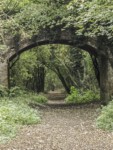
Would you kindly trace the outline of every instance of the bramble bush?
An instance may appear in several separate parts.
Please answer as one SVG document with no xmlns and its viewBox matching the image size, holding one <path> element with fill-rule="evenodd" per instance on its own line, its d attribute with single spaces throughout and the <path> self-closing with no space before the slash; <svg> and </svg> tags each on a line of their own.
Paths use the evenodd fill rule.
<svg viewBox="0 0 113 150">
<path fill-rule="evenodd" d="M 65 100 L 66 100 L 67 103 L 74 103 L 79 104 L 92 102 L 97 101 L 100 99 L 99 93 L 89 90 L 84 91 L 76 89 L 73 87 L 71 87 L 71 92 L 70 93 Z"/>
</svg>

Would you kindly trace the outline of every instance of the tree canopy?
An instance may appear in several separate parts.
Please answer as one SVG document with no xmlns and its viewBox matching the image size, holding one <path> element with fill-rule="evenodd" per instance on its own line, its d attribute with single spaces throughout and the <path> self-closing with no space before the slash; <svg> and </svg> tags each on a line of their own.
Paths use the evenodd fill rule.
<svg viewBox="0 0 113 150">
<path fill-rule="evenodd" d="M 107 42 L 112 45 L 113 29 L 113 18 L 112 20 L 113 10 L 112 1 L 98 0 L 67 0 L 68 1 L 60 0 L 53 0 L 55 1 L 47 0 L 42 0 L 44 1 L 38 0 L 37 1 L 31 0 L 22 0 L 21 2 L 16 0 L 2 0 L 0 3 L 0 19 L 1 21 L 0 26 L 1 34 L 1 38 L 4 42 L 4 34 L 8 33 L 13 35 L 17 34 L 21 34 L 23 38 L 27 36 L 31 36 L 36 33 L 42 28 L 48 27 L 49 28 L 53 28 L 57 26 L 61 26 L 63 31 L 64 30 L 68 28 L 72 27 L 77 35 L 80 36 L 97 37 L 103 37 L 108 40 Z"/>
</svg>

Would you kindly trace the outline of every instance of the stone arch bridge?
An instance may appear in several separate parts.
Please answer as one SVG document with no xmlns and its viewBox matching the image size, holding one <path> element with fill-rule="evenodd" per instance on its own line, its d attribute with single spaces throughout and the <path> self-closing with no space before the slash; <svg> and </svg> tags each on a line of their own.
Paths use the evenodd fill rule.
<svg viewBox="0 0 113 150">
<path fill-rule="evenodd" d="M 91 38 L 83 36 L 77 36 L 72 28 L 62 31 L 60 28 L 56 28 L 52 29 L 41 29 L 38 33 L 34 35 L 30 38 L 23 39 L 21 36 L 22 35 L 15 35 L 17 36 L 11 38 L 7 38 L 6 42 L 6 46 L 9 48 L 6 50 L 2 50 L 2 52 L 0 54 L 0 84 L 4 86 L 8 87 L 9 74 L 8 73 L 8 64 L 10 60 L 21 54 L 21 53 L 34 47 L 49 44 L 62 44 L 71 45 L 83 50 L 88 51 L 92 57 L 93 62 L 97 78 L 99 82 L 100 86 L 100 92 L 101 100 L 106 103 L 107 102 L 110 100 L 113 93 L 113 57 L 111 47 L 108 45 L 106 46 L 104 41 L 101 40 L 97 38 Z"/>
</svg>

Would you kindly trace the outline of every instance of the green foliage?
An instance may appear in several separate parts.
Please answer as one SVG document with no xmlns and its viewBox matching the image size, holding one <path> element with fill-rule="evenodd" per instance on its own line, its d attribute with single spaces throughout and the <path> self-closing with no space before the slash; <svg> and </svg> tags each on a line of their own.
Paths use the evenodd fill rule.
<svg viewBox="0 0 113 150">
<path fill-rule="evenodd" d="M 45 92 L 47 92 L 51 90 L 53 90 L 62 89 L 63 87 L 62 83 L 61 82 L 56 73 L 49 69 L 46 71 L 45 85 Z"/>
<path fill-rule="evenodd" d="M 0 110 L 0 116 L 3 116 L 3 120 L 4 119 L 9 122 L 11 123 L 15 123 L 19 125 L 32 124 L 38 123 L 36 122 L 39 121 L 38 115 L 37 112 L 26 105 L 24 104 L 23 103 L 18 105 L 18 103 L 16 103 L 16 100 L 11 101 L 10 99 L 8 103 L 8 100 L 4 100 L 6 101 L 2 101 L 2 104 L 0 104 L 1 109 Z"/>
<path fill-rule="evenodd" d="M 67 23 L 68 25 L 66 26 L 74 26 L 76 29 L 76 34 L 80 35 L 81 36 L 96 37 L 102 38 L 102 36 L 105 40 L 105 38 L 109 40 L 113 38 L 113 31 L 112 16 L 113 12 L 111 11 L 109 11 L 113 9 L 113 1 L 102 0 L 84 1 L 82 2 L 78 0 L 74 0 L 70 2 L 70 3 L 67 7 L 69 11 L 70 15 L 70 16 L 66 18 Z"/>
<path fill-rule="evenodd" d="M 12 87 L 9 91 L 9 97 L 14 97 L 23 96 L 25 93 L 26 92 L 19 87 L 17 86 L 14 87 Z"/>
<path fill-rule="evenodd" d="M 6 14 L 11 15 L 20 11 L 23 7 L 29 3 L 29 0 L 20 0 L 22 1 L 16 0 L 3 0 L 5 1 L 0 0 L 2 1 L 0 4 L 2 5 L 0 6 L 4 8 L 3 9 Z M 4 5 L 6 7 L 3 7 Z"/>
<path fill-rule="evenodd" d="M 33 84 L 35 84 L 37 79 L 35 78 L 39 75 L 37 75 L 37 71 L 39 67 L 43 67 L 45 63 L 47 63 L 49 59 L 50 53 L 50 52 L 47 45 L 47 47 L 42 46 L 42 47 L 37 48 L 33 49 L 30 51 L 28 51 L 22 54 L 19 59 L 12 68 L 10 73 L 11 75 L 11 86 L 18 86 L 24 88 L 28 88 L 24 86 L 26 85 L 30 88 L 31 85 L 33 88 Z M 12 60 L 11 65 L 13 62 Z"/>
<path fill-rule="evenodd" d="M 101 113 L 97 119 L 97 120 L 96 123 L 97 121 L 97 126 L 102 129 L 107 130 L 113 130 L 113 101 L 111 101 L 108 105 L 103 107 Z"/>
<path fill-rule="evenodd" d="M 33 103 L 47 103 L 48 99 L 43 95 L 41 94 L 35 95 L 37 94 L 33 95 L 32 98 L 31 96 Z"/>
<path fill-rule="evenodd" d="M 38 112 L 33 109 L 30 108 L 27 104 L 27 103 L 22 102 L 22 100 L 24 101 L 21 96 L 21 100 L 20 102 L 20 98 L 14 98 L 10 100 L 11 99 L 7 98 L 1 99 L 0 104 L 0 123 L 1 121 L 0 126 L 0 142 L 6 141 L 12 137 L 14 137 L 15 136 L 19 126 L 22 125 L 36 124 L 37 123 L 41 120 L 40 119 Z"/>
<path fill-rule="evenodd" d="M 8 89 L 5 87 L 1 85 L 0 86 L 0 97 L 3 97 L 8 96 Z"/>
<path fill-rule="evenodd" d="M 67 103 L 75 103 L 76 100 L 76 104 L 79 100 L 80 101 L 79 91 L 77 90 L 73 87 L 71 87 L 71 93 L 72 94 L 68 95 L 69 96 L 65 99 Z"/>
<path fill-rule="evenodd" d="M 68 103 L 72 103 L 79 104 L 92 102 L 100 100 L 99 99 L 99 94 L 96 92 L 90 90 L 86 90 L 85 92 L 81 90 L 78 90 L 73 87 L 71 87 L 71 94 L 67 96 L 69 97 L 66 98 L 66 102 Z"/>
<path fill-rule="evenodd" d="M 9 89 L 8 89 L 5 87 L 1 85 L 0 86 L 0 97 L 16 97 L 25 95 L 27 91 L 21 89 L 20 87 L 16 86 Z"/>
<path fill-rule="evenodd" d="M 14 98 L 13 99 L 15 102 L 15 99 L 18 104 L 23 104 L 21 103 L 25 104 L 29 104 L 28 105 L 31 103 L 36 103 L 34 104 L 41 103 L 47 103 L 48 99 L 44 96 L 45 95 L 41 93 L 39 94 L 34 93 L 34 92 L 23 90 L 19 87 L 14 87 L 10 89 L 9 92 L 9 96 L 8 94 L 9 98 L 10 99 Z"/>
<path fill-rule="evenodd" d="M 18 35 L 18 34 L 23 38 L 30 36 L 30 37 L 42 29 L 47 27 L 52 28 L 58 26 L 62 27 L 62 30 L 69 27 L 73 27 L 75 30 L 76 35 L 80 36 L 97 37 L 102 37 L 106 38 L 111 41 L 113 37 L 113 22 L 112 18 L 113 14 L 112 8 L 113 10 L 113 1 L 107 0 L 69 0 L 71 1 L 67 0 L 66 1 L 62 0 L 42 0 L 44 1 L 38 0 L 24 0 L 20 1 L 16 0 L 1 0 L 0 5 L 0 28 L 2 32 L 0 33 L 2 34 L 0 38 L 4 38 L 2 33 L 9 33 L 10 30 L 11 35 Z"/>
<path fill-rule="evenodd" d="M 35 124 L 39 122 L 40 122 L 40 118 L 38 112 L 31 108 L 29 106 L 30 103 L 35 103 L 33 104 L 41 103 L 45 103 L 47 102 L 47 98 L 42 95 L 38 95 L 30 92 L 25 91 L 18 87 L 14 87 L 9 90 L 6 88 L 1 86 L 0 91 L 1 96 L 0 97 L 0 142 L 4 142 L 15 136 L 18 130 L 18 127 L 22 125 L 26 125 Z"/>
</svg>

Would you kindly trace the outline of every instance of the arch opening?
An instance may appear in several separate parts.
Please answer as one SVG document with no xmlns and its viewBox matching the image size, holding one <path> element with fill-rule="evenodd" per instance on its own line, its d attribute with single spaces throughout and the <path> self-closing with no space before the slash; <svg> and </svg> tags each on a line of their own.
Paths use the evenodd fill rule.
<svg viewBox="0 0 113 150">
<path fill-rule="evenodd" d="M 57 29 L 45 30 L 39 32 L 38 35 L 31 37 L 33 38 L 22 40 L 21 38 L 15 39 L 17 40 L 11 39 L 10 41 L 7 45 L 9 46 L 9 50 L 4 56 L 5 60 L 2 64 L 1 73 L 4 69 L 5 66 L 5 72 L 1 74 L 5 74 L 4 75 L 0 75 L 4 77 L 0 79 L 0 83 L 3 85 L 7 86 L 8 80 L 8 76 L 6 66 L 7 68 L 7 60 L 10 61 L 17 56 L 23 52 L 28 50 L 31 48 L 38 46 L 49 44 L 64 44 L 74 46 L 86 51 L 88 51 L 92 57 L 93 63 L 95 67 L 95 72 L 100 86 L 101 92 L 101 99 L 106 102 L 108 102 L 111 97 L 113 93 L 112 75 L 111 70 L 113 70 L 109 64 L 109 60 L 104 50 L 103 52 L 101 48 L 99 51 L 98 43 L 99 44 L 97 40 L 95 39 L 90 39 L 87 37 L 80 37 L 76 35 L 75 34 L 72 29 L 64 30 L 66 31 L 61 31 L 61 29 L 59 29 L 55 28 Z M 104 58 L 106 61 L 106 65 L 106 69 L 103 69 L 105 66 L 103 63 Z"/>
<path fill-rule="evenodd" d="M 53 69 L 55 73 L 56 73 L 60 80 L 62 84 L 65 89 L 69 94 L 70 92 L 70 90 L 73 85 L 76 88 L 83 88 L 83 84 L 85 83 L 82 83 L 84 79 L 83 79 L 85 75 L 82 74 L 86 74 L 84 72 L 84 68 L 83 64 L 84 62 L 83 57 L 86 57 L 86 54 L 83 54 L 84 51 L 79 50 L 81 49 L 75 49 L 77 48 L 67 45 L 69 46 L 65 46 L 61 44 L 56 45 L 58 44 L 53 45 L 55 44 L 50 44 L 49 46 L 48 44 L 49 50 L 50 52 L 51 50 L 50 60 L 48 60 L 53 62 L 51 63 L 57 66 L 54 67 L 56 68 L 48 68 L 51 70 Z M 76 61 L 77 59 L 77 57 L 81 57 L 79 61 L 77 63 L 75 68 L 73 67 L 74 68 L 71 67 L 72 63 L 71 65 L 72 62 L 69 62 L 70 64 L 65 64 L 65 67 L 63 66 L 61 67 L 59 67 L 59 62 L 60 64 L 60 66 L 62 62 L 60 62 L 60 61 L 64 61 L 67 55 L 68 58 L 68 55 L 72 55 L 69 59 L 75 59 L 72 61 Z M 33 50 L 34 50 L 35 50 L 35 56 L 36 54 L 36 50 L 37 49 L 39 48 L 39 51 L 37 50 L 37 54 L 42 50 L 44 49 L 44 47 L 47 47 L 47 45 L 38 47 L 35 47 L 35 49 L 32 49 L 32 50 L 28 49 L 27 48 L 26 52 L 22 50 L 20 54 L 26 53 L 28 52 L 28 53 Z M 58 64 L 55 64 L 55 60 L 53 60 L 55 56 L 53 55 L 56 55 L 55 50 L 56 49 L 58 49 L 59 47 L 59 50 L 57 50 L 57 57 L 60 58 L 60 59 L 61 60 L 56 63 Z M 88 81 L 89 80 L 85 81 L 86 86 L 85 84 L 84 88 L 89 89 L 92 87 L 89 88 L 88 86 L 89 86 L 87 83 Z M 60 56 L 60 52 L 62 52 L 64 53 L 64 57 L 63 55 L 62 60 L 61 59 Z M 46 61 L 45 62 L 40 62 L 45 64 L 40 64 L 46 66 L 47 69 L 48 65 L 47 67 L 45 63 L 47 63 Z M 45 48 L 45 50 L 44 53 L 48 52 L 48 49 Z M 73 72 L 73 74 L 71 74 L 72 70 L 73 69 L 76 69 Z M 82 69 L 81 73 L 79 69 L 80 66 Z M 80 82 L 76 84 L 77 81 L 81 81 Z M 77 75 L 76 78 L 76 80 L 74 76 Z M 49 67 L 52 65 L 50 63 L 50 65 Z M 14 58 L 14 54 L 13 57 L 11 58 Z M 64 49 L 68 48 L 67 49 L 67 50 Z M 12 61 L 12 59 L 9 60 Z M 66 69 L 64 68 L 66 67 L 67 67 Z M 42 48 L 41 50 L 41 47 L 43 47 Z M 27 50 L 29 50 L 31 51 L 28 51 Z M 63 70 L 64 72 L 61 71 Z M 68 89 L 65 88 L 70 88 Z M 63 46 L 63 50 L 62 48 Z M 44 59 L 42 60 L 44 61 Z M 30 82 L 32 82 L 31 80 Z M 39 57 L 38 58 L 39 60 Z M 79 68 L 76 68 L 77 67 Z M 82 79 L 79 79 L 80 78 Z"/>
</svg>

